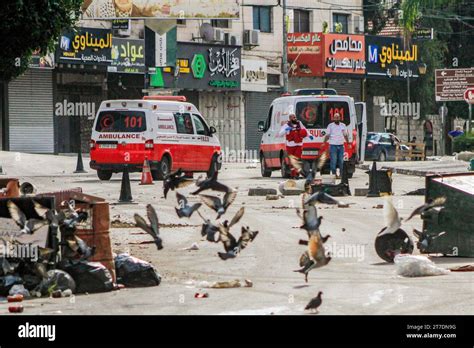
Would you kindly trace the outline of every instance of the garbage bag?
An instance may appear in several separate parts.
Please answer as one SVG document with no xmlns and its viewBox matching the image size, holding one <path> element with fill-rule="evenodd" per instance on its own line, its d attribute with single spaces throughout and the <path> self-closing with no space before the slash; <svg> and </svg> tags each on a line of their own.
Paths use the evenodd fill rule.
<svg viewBox="0 0 474 348">
<path fill-rule="evenodd" d="M 14 275 L 6 275 L 8 276 L 0 277 L 0 296 L 8 296 L 10 289 L 15 285 L 19 284 L 23 284 L 23 280 L 21 277 Z"/>
<path fill-rule="evenodd" d="M 21 277 L 23 277 L 24 285 L 26 289 L 30 291 L 33 290 L 38 287 L 42 280 L 42 278 L 36 275 L 30 274 L 25 274 Z"/>
<path fill-rule="evenodd" d="M 12 286 L 10 290 L 9 291 L 9 295 L 12 296 L 19 295 L 23 295 L 24 298 L 29 298 L 30 296 L 30 294 L 28 290 L 22 284 L 19 284 Z"/>
<path fill-rule="evenodd" d="M 394 260 L 396 267 L 397 274 L 406 277 L 415 277 L 430 276 L 445 275 L 450 273 L 450 271 L 446 269 L 438 267 L 431 261 L 428 257 L 419 255 L 411 255 L 401 254 L 396 256 L 395 256 Z"/>
<path fill-rule="evenodd" d="M 117 282 L 128 287 L 145 287 L 158 286 L 161 281 L 161 277 L 153 265 L 149 263 L 129 255 L 127 253 L 118 255 L 115 259 L 115 263 L 117 279 Z"/>
<path fill-rule="evenodd" d="M 76 290 L 76 283 L 72 276 L 66 272 L 61 270 L 55 269 L 56 270 L 51 270 L 47 272 L 48 277 L 42 280 L 39 286 L 39 290 L 42 295 L 50 295 L 51 292 L 59 290 L 63 291 L 69 289 L 74 293 Z"/>
<path fill-rule="evenodd" d="M 59 267 L 71 275 L 76 283 L 76 293 L 96 293 L 112 291 L 114 288 L 113 279 L 108 269 L 100 263 L 96 262 L 80 261 L 75 261 L 69 260 L 61 263 Z"/>
</svg>

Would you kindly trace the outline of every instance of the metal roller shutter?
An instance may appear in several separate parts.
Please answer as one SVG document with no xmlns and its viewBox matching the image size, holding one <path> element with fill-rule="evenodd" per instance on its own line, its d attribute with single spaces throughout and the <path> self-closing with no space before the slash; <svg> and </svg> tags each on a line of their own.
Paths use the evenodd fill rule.
<svg viewBox="0 0 474 348">
<path fill-rule="evenodd" d="M 10 82 L 8 88 L 9 130 L 10 151 L 17 151 L 35 153 L 54 153 L 54 115 L 52 70 L 29 70 L 22 76 L 17 79 Z"/>
<path fill-rule="evenodd" d="M 338 79 L 328 78 L 328 88 L 335 88 L 338 93 L 342 95 L 348 95 L 353 97 L 355 102 L 361 102 L 361 79 Z"/>
<path fill-rule="evenodd" d="M 265 93 L 261 92 L 250 92 L 245 94 L 245 109 L 246 141 L 246 150 L 258 151 L 261 141 L 262 133 L 258 132 L 258 121 L 265 121 L 268 115 L 270 106 L 273 100 L 281 96 L 281 92 L 269 92 Z"/>
</svg>

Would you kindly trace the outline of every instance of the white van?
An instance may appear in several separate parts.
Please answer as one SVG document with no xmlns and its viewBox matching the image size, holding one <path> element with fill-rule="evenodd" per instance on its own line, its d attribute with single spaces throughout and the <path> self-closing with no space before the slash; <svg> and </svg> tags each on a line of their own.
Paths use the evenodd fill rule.
<svg viewBox="0 0 474 348">
<path fill-rule="evenodd" d="M 274 170 L 281 170 L 282 177 L 286 178 L 290 176 L 290 169 L 286 151 L 285 137 L 279 137 L 278 133 L 283 125 L 288 122 L 290 113 L 294 113 L 307 129 L 314 139 L 305 138 L 303 146 L 302 160 L 313 160 L 319 157 L 322 153 L 327 151 L 327 146 L 324 142 L 327 126 L 332 122 L 333 116 L 337 111 L 348 128 L 350 143 L 345 145 L 345 165 L 350 178 L 355 170 L 355 165 L 358 160 L 363 160 L 364 153 L 365 139 L 367 132 L 365 103 L 355 103 L 353 98 L 348 96 L 334 95 L 326 95 L 290 95 L 281 97 L 274 100 L 270 107 L 266 121 L 258 123 L 259 131 L 263 132 L 260 148 L 261 175 L 269 178 Z M 356 105 L 361 107 L 358 118 L 356 111 Z"/>
<path fill-rule="evenodd" d="M 220 168 L 221 147 L 214 127 L 209 127 L 205 120 L 195 106 L 186 102 L 185 96 L 150 96 L 140 100 L 112 100 L 102 102 L 94 122 L 90 144 L 91 168 L 97 170 L 98 177 L 102 180 L 110 180 L 113 173 L 123 172 L 125 164 L 130 172 L 141 172 L 145 158 L 149 161 L 153 178 L 157 180 L 161 179 L 171 171 L 181 169 L 185 172 L 206 172 L 211 175 Z"/>
</svg>

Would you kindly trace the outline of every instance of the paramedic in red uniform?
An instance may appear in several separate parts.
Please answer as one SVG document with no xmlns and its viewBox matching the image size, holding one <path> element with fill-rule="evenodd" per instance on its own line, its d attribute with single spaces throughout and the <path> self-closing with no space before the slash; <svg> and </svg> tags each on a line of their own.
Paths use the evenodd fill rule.
<svg viewBox="0 0 474 348">
<path fill-rule="evenodd" d="M 303 139 L 309 135 L 308 131 L 301 122 L 297 120 L 297 116 L 294 114 L 290 114 L 289 119 L 287 123 L 283 125 L 279 133 L 280 137 L 286 136 L 286 150 L 288 155 L 292 155 L 301 160 L 303 143 Z M 298 177 L 298 173 L 296 169 L 292 167 L 291 170 L 291 177 L 295 178 Z"/>
</svg>

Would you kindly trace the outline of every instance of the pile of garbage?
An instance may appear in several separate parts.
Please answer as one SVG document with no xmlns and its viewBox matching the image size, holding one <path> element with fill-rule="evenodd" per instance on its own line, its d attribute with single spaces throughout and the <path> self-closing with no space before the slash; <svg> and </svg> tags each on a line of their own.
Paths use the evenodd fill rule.
<svg viewBox="0 0 474 348">
<path fill-rule="evenodd" d="M 76 294 L 108 292 L 125 287 L 139 287 L 158 286 L 161 281 L 161 277 L 157 270 L 149 263 L 126 254 L 117 255 L 114 260 L 115 264 L 115 270 L 112 262 L 103 264 L 99 262 L 94 262 L 94 254 L 103 255 L 105 246 L 100 243 L 96 245 L 89 245 L 79 237 L 78 226 L 88 220 L 89 216 L 87 209 L 75 207 L 74 202 L 67 201 L 61 202 L 61 209 L 48 208 L 48 201 L 36 196 L 26 198 L 14 198 L 0 200 L 0 205 L 7 208 L 9 214 L 1 216 L 10 218 L 22 229 L 19 233 L 10 235 L 8 238 L 0 237 L 0 248 L 3 247 L 0 257 L 0 297 L 6 297 L 13 302 L 18 302 L 24 299 L 44 297 L 68 297 Z M 14 248 L 22 244 L 16 235 L 32 235 L 42 227 L 48 228 L 47 237 L 47 248 L 33 246 L 37 252 L 35 258 L 12 254 L 8 248 Z"/>
</svg>

